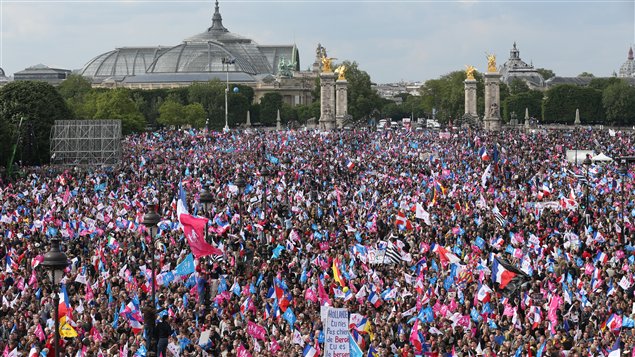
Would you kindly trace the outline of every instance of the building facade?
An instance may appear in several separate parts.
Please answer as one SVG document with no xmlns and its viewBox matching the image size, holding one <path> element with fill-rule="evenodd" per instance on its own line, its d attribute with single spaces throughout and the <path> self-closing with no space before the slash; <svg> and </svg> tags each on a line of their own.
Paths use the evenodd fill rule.
<svg viewBox="0 0 635 357">
<path fill-rule="evenodd" d="M 628 53 L 626 62 L 624 62 L 620 68 L 619 72 L 617 74 L 618 77 L 627 78 L 635 78 L 635 61 L 632 47 L 630 47 Z"/>
<path fill-rule="evenodd" d="M 14 81 L 42 81 L 50 84 L 54 86 L 58 85 L 68 77 L 73 71 L 65 69 L 52 68 L 42 64 L 40 64 L 27 68 L 21 71 L 14 73 Z"/>
<path fill-rule="evenodd" d="M 499 71 L 501 75 L 501 81 L 509 85 L 514 79 L 519 79 L 524 81 L 528 85 L 530 89 L 540 89 L 544 88 L 545 82 L 541 74 L 534 68 L 533 64 L 528 64 L 520 58 L 519 50 L 517 49 L 516 42 L 514 42 L 513 47 L 510 51 L 510 57 L 502 66 Z"/>
<path fill-rule="evenodd" d="M 0 70 L 0 87 L 4 86 L 5 85 L 10 82 L 10 80 L 5 74 L 4 70 L 1 67 Z"/>
<path fill-rule="evenodd" d="M 311 103 L 315 76 L 313 72 L 300 72 L 300 65 L 298 49 L 295 45 L 260 45 L 250 39 L 231 32 L 224 26 L 217 1 L 216 0 L 211 26 L 204 32 L 184 39 L 182 43 L 174 46 L 136 47 L 119 48 L 99 55 L 90 60 L 78 73 L 89 79 L 95 87 L 115 88 L 119 87 L 147 89 L 185 87 L 197 82 L 204 82 L 215 80 L 236 84 L 248 85 L 254 89 L 256 102 L 268 92 L 278 92 L 283 98 L 284 102 L 293 105 Z"/>
</svg>

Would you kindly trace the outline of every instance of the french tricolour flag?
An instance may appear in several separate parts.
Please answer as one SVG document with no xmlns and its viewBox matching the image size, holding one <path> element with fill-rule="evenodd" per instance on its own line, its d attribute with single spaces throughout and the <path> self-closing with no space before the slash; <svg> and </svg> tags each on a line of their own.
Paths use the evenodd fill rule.
<svg viewBox="0 0 635 357">
<path fill-rule="evenodd" d="M 488 155 L 486 147 L 482 147 L 479 151 L 479 155 L 480 155 L 482 160 L 485 161 L 489 161 L 490 159 L 489 155 Z"/>
<path fill-rule="evenodd" d="M 317 356 L 317 351 L 311 345 L 307 344 L 304 349 L 303 352 L 303 356 L 306 357 L 313 357 Z"/>
<path fill-rule="evenodd" d="M 378 307 L 382 304 L 382 302 L 380 296 L 373 291 L 369 294 L 368 300 L 371 304 L 377 308 Z"/>
<path fill-rule="evenodd" d="M 608 257 L 606 253 L 599 251 L 601 252 L 598 252 L 594 260 L 594 262 L 598 262 L 598 261 L 602 264 L 606 264 L 608 261 Z"/>
<path fill-rule="evenodd" d="M 347 160 L 346 165 L 346 167 L 350 170 L 354 169 L 355 163 L 349 160 Z"/>
<path fill-rule="evenodd" d="M 494 259 L 492 267 L 492 281 L 499 283 L 499 287 L 504 290 L 505 286 L 518 274 L 506 269 L 503 265 L 499 264 L 498 260 Z"/>
</svg>

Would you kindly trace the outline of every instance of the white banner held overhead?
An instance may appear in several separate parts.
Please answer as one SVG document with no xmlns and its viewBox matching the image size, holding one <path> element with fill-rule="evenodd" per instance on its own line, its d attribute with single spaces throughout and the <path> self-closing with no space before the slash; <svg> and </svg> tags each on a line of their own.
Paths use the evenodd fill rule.
<svg viewBox="0 0 635 357">
<path fill-rule="evenodd" d="M 342 357 L 350 355 L 349 332 L 349 313 L 347 309 L 343 308 L 329 308 L 327 315 L 324 344 L 324 357 Z"/>
</svg>

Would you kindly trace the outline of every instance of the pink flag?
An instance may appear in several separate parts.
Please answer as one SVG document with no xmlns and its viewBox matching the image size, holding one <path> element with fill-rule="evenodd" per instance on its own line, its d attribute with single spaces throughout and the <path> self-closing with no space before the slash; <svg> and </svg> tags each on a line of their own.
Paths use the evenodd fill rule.
<svg viewBox="0 0 635 357">
<path fill-rule="evenodd" d="M 43 330 L 41 324 L 38 323 L 35 330 L 35 334 L 36 336 L 41 342 L 45 340 L 45 335 Z"/>
<path fill-rule="evenodd" d="M 330 300 L 328 295 L 325 290 L 323 285 L 321 279 L 318 278 L 318 293 L 321 305 L 329 304 L 330 306 Z"/>
<path fill-rule="evenodd" d="M 277 353 L 281 348 L 275 338 L 271 337 L 270 350 L 271 353 L 275 355 L 277 354 Z"/>
<path fill-rule="evenodd" d="M 252 337 L 265 341 L 266 332 L 265 328 L 251 321 L 248 321 L 248 332 Z"/>
<path fill-rule="evenodd" d="M 246 350 L 242 344 L 240 344 L 237 349 L 237 357 L 252 357 L 252 355 Z"/>
<path fill-rule="evenodd" d="M 68 186 L 65 193 L 64 192 L 63 200 L 64 206 L 66 206 L 70 198 L 70 192 Z"/>
<path fill-rule="evenodd" d="M 183 229 L 195 259 L 204 256 L 215 255 L 220 256 L 224 253 L 219 249 L 214 247 L 204 241 L 204 230 L 208 219 L 197 217 L 187 214 L 180 214 L 180 221 L 183 226 Z"/>
<path fill-rule="evenodd" d="M 305 299 L 306 299 L 315 303 L 318 300 L 316 295 L 312 288 L 308 288 L 307 289 L 305 292 Z"/>
<path fill-rule="evenodd" d="M 515 310 L 510 304 L 505 304 L 504 307 L 504 311 L 503 315 L 506 316 L 513 317 Z"/>
<path fill-rule="evenodd" d="M 419 336 L 418 327 L 418 319 L 416 319 L 411 331 L 409 339 L 410 343 L 414 346 L 415 353 L 421 353 L 422 349 L 422 342 Z"/>
</svg>

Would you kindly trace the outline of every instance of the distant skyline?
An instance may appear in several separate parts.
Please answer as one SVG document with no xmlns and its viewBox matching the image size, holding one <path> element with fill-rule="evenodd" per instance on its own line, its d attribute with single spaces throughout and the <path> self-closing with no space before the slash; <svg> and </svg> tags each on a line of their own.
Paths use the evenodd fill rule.
<svg viewBox="0 0 635 357">
<path fill-rule="evenodd" d="M 225 28 L 264 45 L 296 43 L 299 48 L 301 68 L 306 70 L 314 62 L 316 44 L 321 43 L 327 50 L 329 56 L 358 62 L 360 69 L 367 71 L 374 82 L 423 81 L 472 65 L 482 72 L 486 66 L 485 53 L 496 53 L 498 66 L 505 62 L 515 40 L 523 60 L 539 68 L 551 69 L 559 76 L 574 76 L 587 71 L 597 76 L 610 76 L 626 60 L 628 50 L 635 42 L 635 0 L 579 1 L 559 0 L 515 1 L 478 0 L 450 1 L 425 0 L 397 1 L 228 0 L 219 2 Z M 84 0 L 0 0 L 0 65 L 8 75 L 40 63 L 57 68 L 80 69 L 95 56 L 119 47 L 134 46 L 175 46 L 190 36 L 204 31 L 210 26 L 214 3 L 210 0 Z"/>
</svg>

